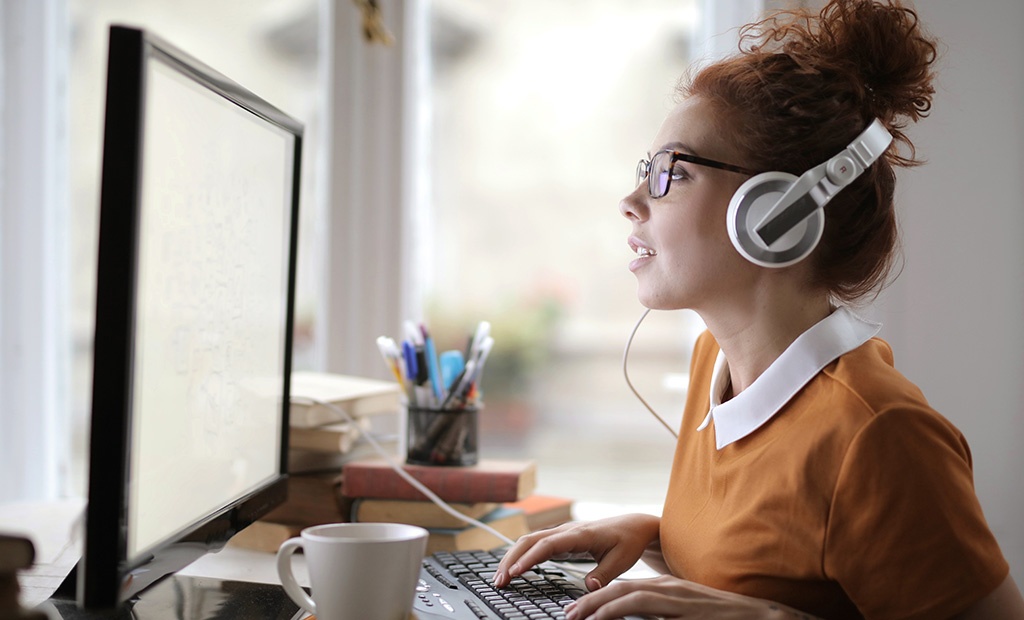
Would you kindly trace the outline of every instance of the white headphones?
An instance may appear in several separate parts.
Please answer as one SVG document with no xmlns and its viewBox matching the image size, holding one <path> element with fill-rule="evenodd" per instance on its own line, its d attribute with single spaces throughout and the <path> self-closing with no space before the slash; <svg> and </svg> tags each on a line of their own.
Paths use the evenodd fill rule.
<svg viewBox="0 0 1024 620">
<path fill-rule="evenodd" d="M 731 199 L 727 217 L 728 232 L 734 246 L 747 260 L 765 267 L 784 267 L 799 262 L 811 253 L 820 239 L 824 228 L 824 206 L 844 187 L 853 181 L 885 151 L 892 142 L 892 136 L 876 118 L 846 149 L 800 176 L 776 171 L 758 174 L 741 185 Z"/>
</svg>

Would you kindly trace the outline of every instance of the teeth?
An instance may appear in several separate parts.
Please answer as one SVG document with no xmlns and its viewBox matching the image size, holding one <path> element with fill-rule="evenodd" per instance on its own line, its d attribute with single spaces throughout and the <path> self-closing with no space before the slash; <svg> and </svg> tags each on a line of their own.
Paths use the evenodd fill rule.
<svg viewBox="0 0 1024 620">
<path fill-rule="evenodd" d="M 637 247 L 637 253 L 638 257 L 649 257 L 657 255 L 653 250 L 645 247 Z"/>
</svg>

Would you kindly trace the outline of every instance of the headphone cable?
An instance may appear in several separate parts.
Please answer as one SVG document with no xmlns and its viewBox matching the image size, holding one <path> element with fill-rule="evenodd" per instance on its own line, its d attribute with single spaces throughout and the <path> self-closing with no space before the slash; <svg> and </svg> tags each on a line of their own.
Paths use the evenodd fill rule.
<svg viewBox="0 0 1024 620">
<path fill-rule="evenodd" d="M 678 438 L 677 431 L 670 426 L 663 417 L 656 412 L 639 393 L 632 383 L 629 377 L 627 367 L 628 355 L 634 338 L 638 330 L 640 325 L 650 312 L 651 308 L 646 308 L 633 328 L 626 343 L 623 355 L 622 367 L 623 375 L 628 386 L 635 396 L 654 417 L 671 433 L 674 438 Z"/>
</svg>

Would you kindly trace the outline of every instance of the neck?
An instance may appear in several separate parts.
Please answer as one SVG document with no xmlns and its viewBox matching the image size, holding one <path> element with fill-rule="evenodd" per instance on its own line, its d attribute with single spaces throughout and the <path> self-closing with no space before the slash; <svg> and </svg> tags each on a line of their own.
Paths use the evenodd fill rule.
<svg viewBox="0 0 1024 620">
<path fill-rule="evenodd" d="M 731 305 L 727 311 L 700 313 L 705 323 L 718 342 L 728 362 L 731 383 L 730 396 L 734 396 L 747 388 L 784 352 L 795 339 L 832 312 L 827 295 L 780 291 L 776 294 L 757 295 L 741 306 Z"/>
</svg>

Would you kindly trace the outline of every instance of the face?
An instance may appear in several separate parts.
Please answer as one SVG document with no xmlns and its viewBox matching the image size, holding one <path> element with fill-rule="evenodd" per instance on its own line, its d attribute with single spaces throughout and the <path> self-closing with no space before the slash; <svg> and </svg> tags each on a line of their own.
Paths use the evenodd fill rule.
<svg viewBox="0 0 1024 620">
<path fill-rule="evenodd" d="M 646 180 L 620 202 L 620 211 L 633 226 L 628 242 L 637 256 L 628 266 L 638 280 L 638 297 L 642 304 L 652 309 L 710 309 L 715 304 L 729 301 L 731 296 L 740 295 L 754 283 L 756 268 L 740 256 L 729 240 L 726 223 L 728 204 L 735 191 L 749 176 L 742 174 L 677 160 L 672 170 L 672 180 L 668 193 L 661 198 L 651 199 Z M 711 107 L 701 99 L 692 97 L 679 104 L 666 118 L 645 159 L 664 148 L 741 166 L 745 163 L 726 141 Z"/>
</svg>

